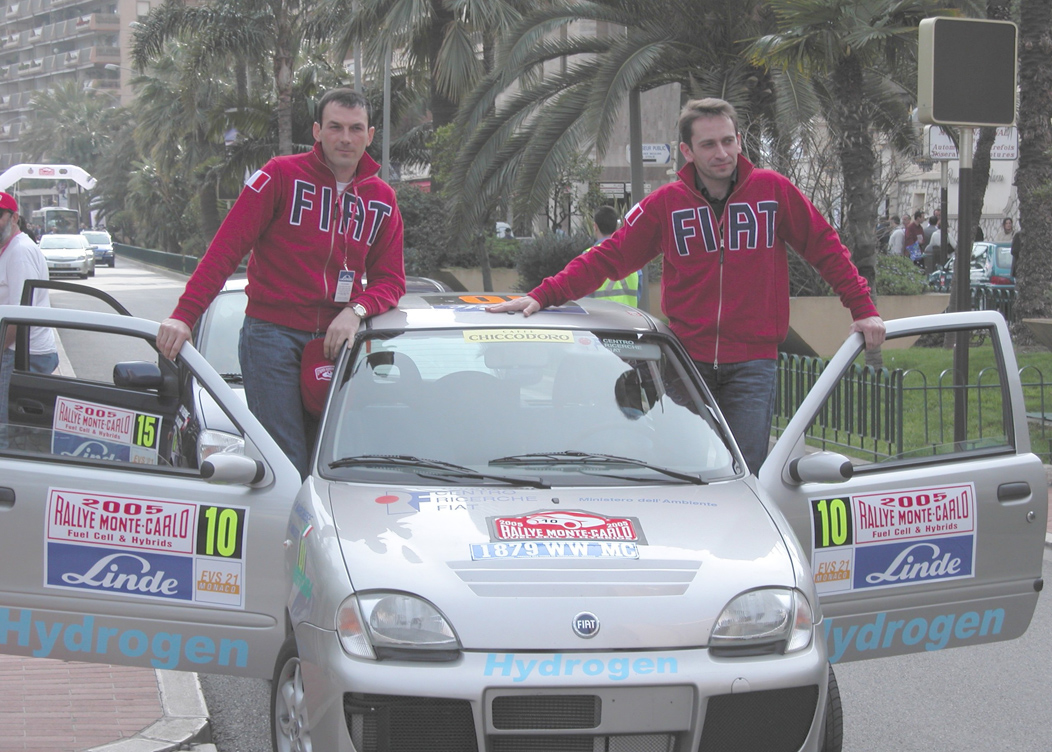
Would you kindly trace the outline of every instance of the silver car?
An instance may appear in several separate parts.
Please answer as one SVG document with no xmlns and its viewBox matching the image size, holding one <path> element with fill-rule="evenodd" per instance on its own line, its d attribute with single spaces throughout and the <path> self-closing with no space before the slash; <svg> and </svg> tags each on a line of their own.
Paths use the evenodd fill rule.
<svg viewBox="0 0 1052 752">
<path fill-rule="evenodd" d="M 94 276 L 95 268 L 95 261 L 94 254 L 86 238 L 81 235 L 65 234 L 48 234 L 41 237 L 39 244 L 41 251 L 45 258 L 49 272 L 52 277 L 65 274 L 75 275 L 83 279 Z"/>
<path fill-rule="evenodd" d="M 1047 513 L 1044 467 L 1030 449 L 1022 392 L 1006 323 L 991 311 L 889 321 L 887 349 L 925 334 L 939 342 L 932 355 L 953 359 L 941 333 L 950 332 L 974 358 L 989 358 L 981 383 L 955 389 L 978 419 L 952 425 L 938 443 L 909 437 L 876 453 L 849 440 L 854 427 L 845 423 L 819 437 L 814 429 L 842 407 L 863 339 L 854 334 L 814 381 L 757 477 L 749 475 L 724 421 L 680 344 L 662 323 L 640 311 L 590 299 L 522 318 L 482 310 L 506 295 L 447 293 L 407 295 L 396 309 L 372 318 L 336 365 L 309 477 L 305 483 L 225 382 L 189 344 L 174 365 L 150 354 L 156 323 L 87 311 L 0 308 L 0 319 L 128 341 L 102 349 L 125 361 L 112 380 L 31 375 L 17 352 L 8 423 L 0 447 L 2 592 L 0 653 L 273 678 L 272 724 L 277 751 L 470 750 L 834 750 L 841 744 L 839 696 L 831 663 L 962 647 L 1015 638 L 1026 631 L 1037 602 Z M 210 394 L 244 440 L 244 455 L 213 453 L 196 468 L 172 468 L 162 457 L 182 413 L 176 366 L 184 367 Z M 141 368 L 126 363 L 132 347 L 143 353 Z"/>
</svg>

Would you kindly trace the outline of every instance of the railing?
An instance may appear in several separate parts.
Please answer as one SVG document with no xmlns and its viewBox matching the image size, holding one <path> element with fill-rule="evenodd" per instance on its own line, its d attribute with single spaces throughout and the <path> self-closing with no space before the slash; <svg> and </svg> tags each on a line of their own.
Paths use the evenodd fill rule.
<svg viewBox="0 0 1052 752">
<path fill-rule="evenodd" d="M 962 388 L 967 391 L 969 403 L 976 404 L 978 440 L 984 439 L 984 411 L 1000 410 L 1002 390 L 996 367 L 981 370 L 974 383 L 962 387 L 954 384 L 951 370 L 942 371 L 933 381 L 920 370 L 880 369 L 852 364 L 807 430 L 808 443 L 823 449 L 842 452 L 876 462 L 924 447 L 934 447 L 951 442 L 955 391 Z M 823 359 L 781 353 L 779 357 L 775 415 L 772 433 L 779 437 L 827 365 Z M 1024 393 L 1033 452 L 1046 463 L 1052 462 L 1052 383 L 1045 381 L 1043 371 L 1028 364 L 1019 370 Z M 922 426 L 916 427 L 907 447 L 904 440 L 904 413 L 908 406 L 911 415 L 920 415 Z"/>
</svg>

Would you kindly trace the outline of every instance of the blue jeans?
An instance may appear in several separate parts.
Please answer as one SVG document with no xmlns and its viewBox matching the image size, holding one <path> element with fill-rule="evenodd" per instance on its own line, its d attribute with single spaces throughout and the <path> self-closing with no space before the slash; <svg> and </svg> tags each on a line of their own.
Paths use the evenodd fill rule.
<svg viewBox="0 0 1052 752">
<path fill-rule="evenodd" d="M 757 474 L 768 452 L 773 415 L 777 380 L 777 361 L 772 358 L 736 363 L 720 364 L 717 370 L 711 363 L 695 362 L 727 423 L 745 459 L 751 473 Z"/>
<path fill-rule="evenodd" d="M 4 349 L 0 359 L 0 423 L 8 423 L 9 396 L 10 382 L 14 367 L 14 349 Z M 51 374 L 58 368 L 59 360 L 57 352 L 29 355 L 29 372 L 39 374 Z"/>
<path fill-rule="evenodd" d="M 315 438 L 317 423 L 303 408 L 300 389 L 300 367 L 302 352 L 305 346 L 315 335 L 246 316 L 239 339 L 239 354 L 248 407 L 299 471 L 302 479 L 309 475 L 309 463 Z"/>
</svg>

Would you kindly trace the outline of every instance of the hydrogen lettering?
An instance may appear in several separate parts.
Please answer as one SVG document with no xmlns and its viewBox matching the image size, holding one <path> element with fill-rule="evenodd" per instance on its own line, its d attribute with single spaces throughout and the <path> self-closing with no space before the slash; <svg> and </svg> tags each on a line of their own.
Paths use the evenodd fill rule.
<svg viewBox="0 0 1052 752">
<path fill-rule="evenodd" d="M 919 616 L 909 620 L 889 620 L 886 613 L 877 614 L 871 621 L 860 626 L 855 624 L 844 627 L 835 626 L 835 619 L 827 619 L 825 629 L 826 642 L 830 649 L 830 662 L 838 662 L 852 646 L 855 651 L 893 650 L 899 645 L 910 647 L 923 644 L 925 651 L 943 650 L 953 638 L 962 643 L 980 637 L 999 635 L 1004 626 L 1005 612 L 1003 608 L 985 610 L 981 615 L 976 611 L 970 611 L 959 614 L 941 614 L 929 619 Z"/>
<path fill-rule="evenodd" d="M 486 658 L 484 677 L 499 676 L 510 678 L 515 683 L 524 682 L 532 676 L 555 678 L 564 677 L 604 677 L 613 681 L 623 681 L 631 677 L 653 674 L 666 674 L 673 675 L 678 673 L 678 660 L 673 657 L 660 656 L 655 658 L 590 658 L 585 660 L 568 658 L 559 653 L 543 659 L 533 658 L 520 658 L 514 654 L 501 654 L 489 653 Z"/>
<path fill-rule="evenodd" d="M 86 653 L 101 656 L 118 654 L 128 658 L 140 658 L 147 655 L 151 667 L 163 669 L 178 669 L 182 659 L 199 666 L 207 665 L 245 667 L 248 663 L 248 645 L 245 640 L 222 638 L 218 643 L 208 636 L 196 635 L 185 638 L 181 633 L 159 632 L 151 636 L 142 630 L 95 626 L 95 616 L 88 615 L 75 622 L 34 619 L 32 610 L 0 608 L 0 645 L 16 644 L 22 647 L 32 647 L 32 656 L 66 658 L 65 654 L 52 655 L 59 644 L 69 653 Z"/>
</svg>

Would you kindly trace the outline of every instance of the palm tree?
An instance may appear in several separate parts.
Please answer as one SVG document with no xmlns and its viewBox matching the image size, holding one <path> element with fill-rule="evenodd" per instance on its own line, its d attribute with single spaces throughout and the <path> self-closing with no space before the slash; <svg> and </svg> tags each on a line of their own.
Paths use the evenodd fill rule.
<svg viewBox="0 0 1052 752">
<path fill-rule="evenodd" d="M 467 136 L 450 178 L 456 201 L 454 223 L 463 239 L 483 223 L 491 208 L 506 196 L 513 196 L 517 216 L 532 216 L 543 205 L 564 164 L 574 155 L 594 148 L 600 159 L 609 147 L 612 133 L 630 91 L 680 83 L 684 96 L 719 96 L 734 104 L 745 122 L 772 114 L 773 100 L 770 76 L 742 56 L 743 40 L 756 36 L 763 23 L 762 4 L 756 0 L 588 0 L 538 9 L 510 31 L 498 51 L 497 65 L 464 103 L 456 122 Z M 575 33 L 574 22 L 585 22 L 603 33 Z"/>
<path fill-rule="evenodd" d="M 1019 197 L 1023 247 L 1017 270 L 1019 294 L 1016 312 L 1019 318 L 1049 318 L 1052 314 L 1052 302 L 1048 292 L 1052 283 L 1052 132 L 1049 117 L 1052 107 L 1052 57 L 1049 53 L 1048 41 L 1052 32 L 1052 9 L 1046 0 L 1022 0 L 1020 7 L 1021 28 L 1019 71 L 1020 96 L 1019 111 L 1020 148 L 1016 182 Z"/>
<path fill-rule="evenodd" d="M 34 161 L 46 160 L 54 162 L 74 164 L 94 175 L 102 154 L 112 139 L 117 125 L 127 116 L 124 111 L 114 107 L 115 101 L 111 95 L 95 91 L 85 90 L 74 80 L 34 97 L 32 105 L 34 117 L 30 128 L 24 130 L 20 138 L 20 145 Z"/>
<path fill-rule="evenodd" d="M 877 248 L 875 234 L 878 198 L 875 182 L 878 162 L 872 132 L 880 120 L 906 122 L 908 89 L 893 78 L 894 69 L 916 58 L 916 31 L 919 21 L 934 10 L 934 4 L 924 0 L 769 0 L 768 5 L 776 17 L 777 31 L 756 40 L 749 51 L 756 61 L 805 73 L 823 94 L 826 116 L 839 158 L 844 188 L 844 218 L 840 233 L 862 275 L 874 286 Z"/>
<path fill-rule="evenodd" d="M 459 101 L 479 82 L 486 69 L 486 50 L 491 48 L 494 40 L 518 22 L 523 8 L 530 7 L 525 0 L 489 0 L 485 2 L 458 0 L 328 0 L 312 25 L 315 30 L 343 29 L 337 36 L 336 50 L 345 55 L 351 48 L 362 47 L 377 70 L 392 52 L 396 51 L 407 70 L 424 71 L 428 89 L 427 102 L 435 129 L 453 121 Z"/>
<path fill-rule="evenodd" d="M 201 76 L 234 63 L 237 70 L 244 61 L 250 69 L 270 63 L 278 126 L 278 154 L 293 154 L 292 104 L 295 64 L 305 37 L 306 22 L 314 6 L 310 0 L 223 0 L 203 5 L 188 5 L 182 0 L 167 0 L 154 9 L 136 29 L 132 56 L 134 65 L 141 71 L 163 55 L 166 43 L 173 39 L 185 39 L 192 42 L 188 70 Z"/>
</svg>

